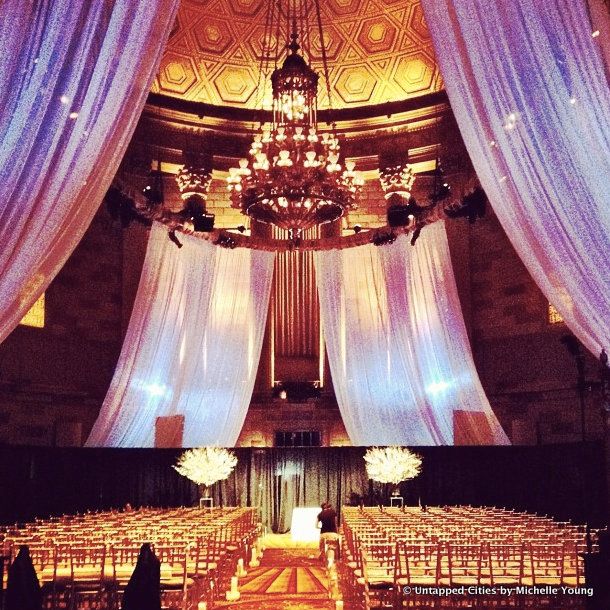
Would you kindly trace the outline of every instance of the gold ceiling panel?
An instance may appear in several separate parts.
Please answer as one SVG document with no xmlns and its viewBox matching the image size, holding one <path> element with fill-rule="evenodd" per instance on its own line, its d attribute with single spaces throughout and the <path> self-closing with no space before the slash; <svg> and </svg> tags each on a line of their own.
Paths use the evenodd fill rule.
<svg viewBox="0 0 610 610">
<path fill-rule="evenodd" d="M 352 107 L 396 101 L 440 90 L 443 86 L 419 0 L 320 0 L 325 42 L 329 64 L 333 107 Z M 216 105 L 227 105 L 251 108 L 260 107 L 264 100 L 258 91 L 259 69 L 264 38 L 266 6 L 271 0 L 183 0 L 153 88 L 153 92 Z M 311 32 L 310 41 L 313 68 L 321 72 L 321 47 L 318 33 Z M 329 107 L 322 78 L 320 84 L 320 106 Z"/>
</svg>

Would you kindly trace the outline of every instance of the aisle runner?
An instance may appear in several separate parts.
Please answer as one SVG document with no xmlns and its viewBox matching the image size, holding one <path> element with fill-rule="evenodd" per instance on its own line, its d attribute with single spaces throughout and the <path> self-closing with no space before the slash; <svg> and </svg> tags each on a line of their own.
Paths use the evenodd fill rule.
<svg viewBox="0 0 610 610">
<path fill-rule="evenodd" d="M 327 597 L 326 578 L 325 571 L 318 560 L 309 558 L 312 553 L 312 549 L 266 549 L 261 567 L 250 570 L 247 577 L 243 579 L 240 589 L 243 595 L 247 593 L 262 594 L 322 594 Z"/>
<path fill-rule="evenodd" d="M 268 548 L 264 553 L 260 568 L 248 568 L 248 575 L 240 580 L 239 587 L 242 596 L 239 602 L 221 603 L 222 606 L 238 607 L 242 610 L 320 610 L 334 608 L 334 601 L 328 599 L 326 572 L 317 558 L 317 549 L 305 548 Z"/>
</svg>

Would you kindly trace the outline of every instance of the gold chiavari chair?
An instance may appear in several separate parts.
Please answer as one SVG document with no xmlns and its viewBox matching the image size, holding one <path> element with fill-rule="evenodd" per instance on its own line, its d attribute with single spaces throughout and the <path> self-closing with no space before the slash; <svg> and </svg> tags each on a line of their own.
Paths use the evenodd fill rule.
<svg viewBox="0 0 610 610">
<path fill-rule="evenodd" d="M 524 560 L 524 547 L 523 543 L 501 543 L 491 542 L 486 545 L 486 552 L 488 557 L 490 568 L 490 585 L 511 586 L 515 586 L 523 584 L 524 571 L 525 567 Z"/>
<path fill-rule="evenodd" d="M 564 559 L 562 584 L 571 587 L 577 587 L 584 584 L 584 572 L 583 559 L 580 554 L 586 551 L 586 545 L 580 545 L 575 542 L 564 542 Z"/>
<path fill-rule="evenodd" d="M 161 590 L 163 598 L 179 600 L 181 609 L 185 606 L 188 586 L 193 584 L 193 580 L 188 577 L 187 568 L 187 545 L 184 543 L 175 543 L 170 545 L 160 544 L 155 544 L 154 549 L 155 553 L 161 564 Z"/>
<path fill-rule="evenodd" d="M 528 543 L 526 546 L 526 551 L 525 555 L 527 568 L 522 582 L 528 585 L 554 585 L 559 586 L 563 583 L 564 561 L 564 548 L 563 544 L 550 544 Z"/>
<path fill-rule="evenodd" d="M 194 595 L 197 601 L 204 601 L 208 603 L 208 608 L 212 605 L 215 595 L 219 590 L 216 584 L 218 564 L 214 560 L 213 554 L 214 548 L 212 540 L 208 537 L 200 537 L 195 544 L 191 545 L 188 550 L 187 571 L 188 577 L 193 581 Z"/>
<path fill-rule="evenodd" d="M 365 608 L 381 608 L 393 605 L 395 579 L 395 567 L 396 557 L 395 544 L 387 542 L 374 543 L 361 545 L 361 554 L 362 576 L 356 581 L 364 588 Z"/>
<path fill-rule="evenodd" d="M 446 577 L 442 572 L 439 578 L 439 583 L 454 586 L 479 586 L 482 582 L 489 581 L 489 562 L 487 558 L 483 562 L 483 549 L 482 544 L 465 544 L 458 542 L 451 541 L 445 543 L 448 573 Z"/>
<path fill-rule="evenodd" d="M 108 597 L 106 573 L 106 544 L 89 544 L 85 545 L 70 545 L 70 552 L 72 588 L 72 608 L 78 608 L 81 600 L 86 600 L 90 606 L 92 601 L 101 606 Z"/>
<path fill-rule="evenodd" d="M 110 544 L 109 552 L 111 563 L 111 580 L 108 586 L 109 596 L 109 604 L 110 610 L 118 610 L 120 606 L 120 600 L 126 586 L 130 579 L 137 562 L 142 543 L 138 542 L 134 542 L 130 544 Z"/>
<path fill-rule="evenodd" d="M 51 587 L 51 608 L 69 608 L 72 603 L 72 590 L 73 582 L 71 552 L 71 547 L 69 543 L 60 542 L 55 545 L 53 575 Z"/>
</svg>

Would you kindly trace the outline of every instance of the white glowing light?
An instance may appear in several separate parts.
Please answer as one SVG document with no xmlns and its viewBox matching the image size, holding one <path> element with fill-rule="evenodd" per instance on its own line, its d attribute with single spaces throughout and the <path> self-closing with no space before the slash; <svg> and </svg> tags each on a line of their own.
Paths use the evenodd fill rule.
<svg viewBox="0 0 610 610">
<path fill-rule="evenodd" d="M 438 382 L 434 382 L 430 384 L 426 387 L 426 392 L 429 394 L 435 395 L 440 393 L 444 391 L 449 388 L 451 384 L 445 381 Z"/>
<path fill-rule="evenodd" d="M 505 131 L 512 131 L 516 126 L 519 117 L 518 113 L 514 112 L 510 112 L 505 119 L 504 126 Z"/>
<path fill-rule="evenodd" d="M 69 118 L 73 120 L 77 118 L 78 116 L 78 112 L 71 112 L 69 116 Z"/>
<path fill-rule="evenodd" d="M 599 36 L 600 32 L 599 30 L 596 30 L 592 32 L 592 37 L 595 38 Z"/>
<path fill-rule="evenodd" d="M 159 397 L 163 396 L 167 393 L 168 389 L 164 384 L 151 383 L 144 385 L 144 389 L 148 392 L 149 395 L 155 397 Z"/>
<path fill-rule="evenodd" d="M 64 94 L 60 98 L 60 102 L 65 105 L 69 104 L 70 102 L 70 98 Z"/>
<path fill-rule="evenodd" d="M 577 98 L 573 97 L 571 98 L 570 99 L 570 104 L 575 105 L 577 100 L 575 99 Z"/>
</svg>

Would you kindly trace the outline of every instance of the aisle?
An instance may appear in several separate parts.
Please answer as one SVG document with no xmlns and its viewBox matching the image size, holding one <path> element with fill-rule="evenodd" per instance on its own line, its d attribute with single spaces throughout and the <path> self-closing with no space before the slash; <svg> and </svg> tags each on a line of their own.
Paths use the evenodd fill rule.
<svg viewBox="0 0 610 610">
<path fill-rule="evenodd" d="M 239 579 L 240 601 L 219 603 L 214 607 L 237 608 L 244 610 L 319 610 L 334 609 L 335 603 L 328 596 L 326 571 L 317 557 L 318 550 L 310 546 L 284 546 L 282 541 L 278 544 L 270 540 L 270 545 L 264 552 L 260 566 L 255 568 L 247 568 L 247 576 Z"/>
</svg>

